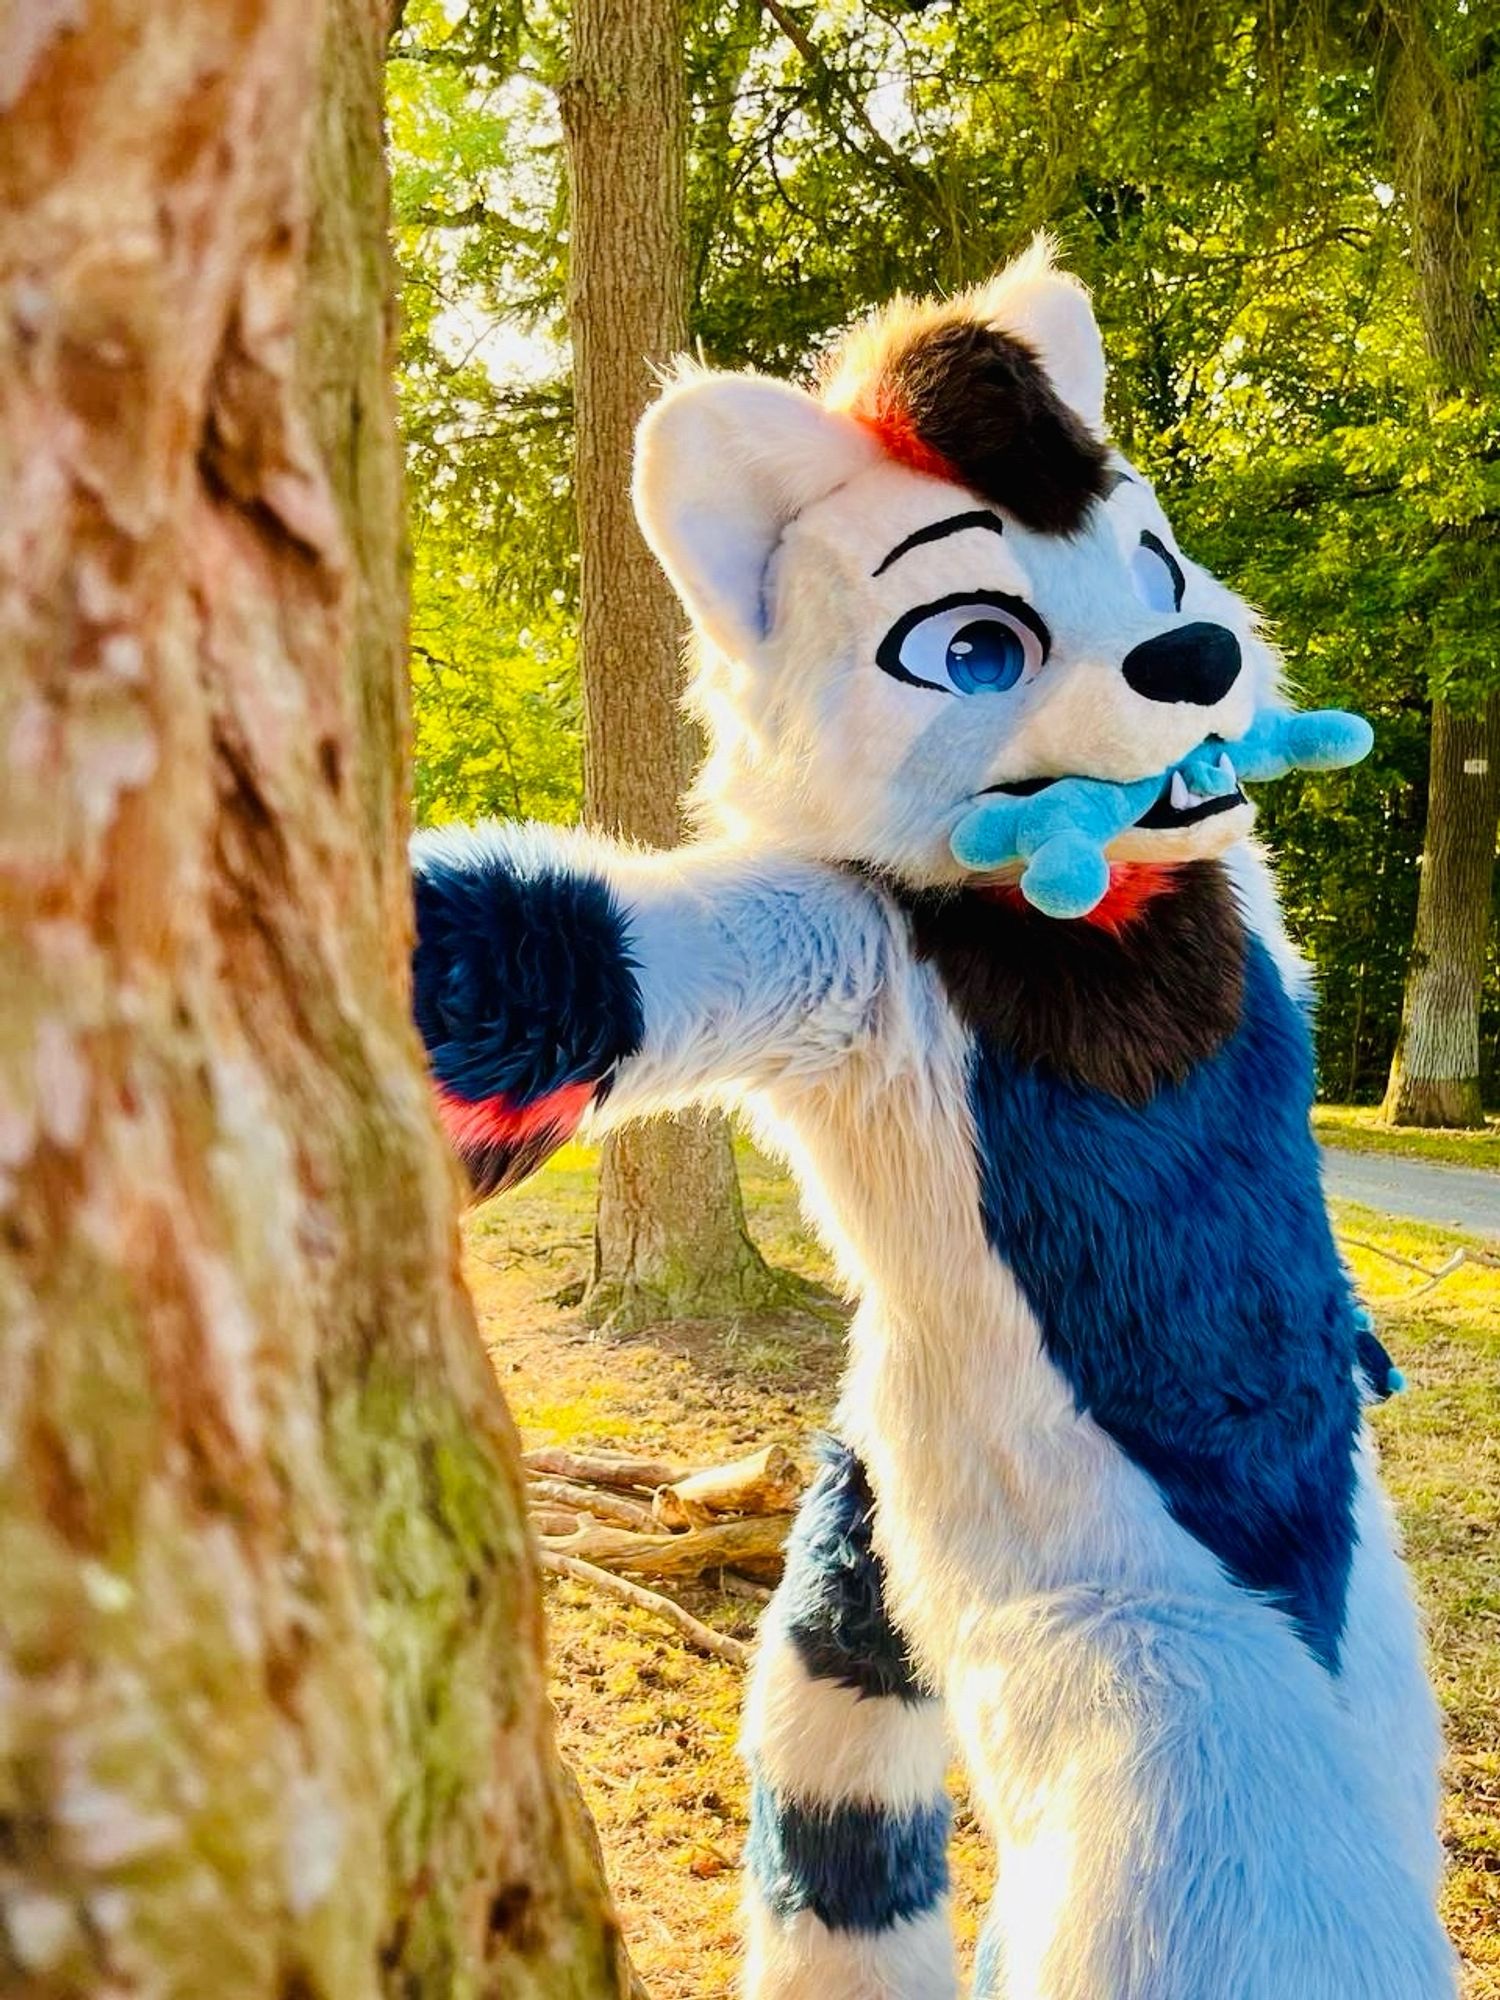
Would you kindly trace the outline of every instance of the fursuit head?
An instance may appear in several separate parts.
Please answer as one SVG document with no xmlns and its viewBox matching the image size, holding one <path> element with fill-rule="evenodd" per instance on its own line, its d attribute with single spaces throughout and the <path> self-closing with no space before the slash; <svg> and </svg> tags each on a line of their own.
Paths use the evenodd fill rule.
<svg viewBox="0 0 1500 2000">
<path fill-rule="evenodd" d="M 1335 1253 L 1308 1118 L 1312 1081 L 1306 974 L 1285 938 L 1242 779 L 1351 755 L 1347 718 L 1293 718 L 1254 613 L 1181 550 L 1146 477 L 1107 441 L 1104 352 L 1087 296 L 1039 244 L 982 289 L 934 304 L 895 303 L 845 336 L 812 390 L 746 373 L 681 372 L 641 423 L 635 489 L 640 522 L 691 616 L 698 658 L 689 696 L 709 738 L 691 843 L 658 853 L 550 825 L 435 831 L 416 840 L 416 1008 L 447 1130 L 484 1194 L 527 1174 L 569 1135 L 692 1105 L 735 1106 L 791 1165 L 856 1302 L 843 1393 L 760 1634 L 743 1735 L 751 1777 L 745 1989 L 756 2000 L 944 2000 L 960 1987 L 948 1911 L 946 1770 L 959 1757 L 996 1850 L 995 1888 L 971 1983 L 981 2000 L 1436 2000 L 1455 1991 L 1455 1965 L 1436 1914 L 1439 1732 L 1416 1613 L 1362 1413 L 1397 1381 Z"/>
</svg>

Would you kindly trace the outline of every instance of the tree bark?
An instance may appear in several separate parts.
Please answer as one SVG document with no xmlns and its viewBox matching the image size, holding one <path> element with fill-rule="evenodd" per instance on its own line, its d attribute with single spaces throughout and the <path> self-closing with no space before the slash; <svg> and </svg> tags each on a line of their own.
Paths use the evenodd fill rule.
<svg viewBox="0 0 1500 2000">
<path fill-rule="evenodd" d="M 1403 1026 L 1381 1115 L 1398 1125 L 1460 1127 L 1481 1125 L 1479 1017 L 1491 907 L 1497 821 L 1500 817 L 1500 697 L 1498 693 L 1478 712 L 1462 713 L 1441 702 L 1433 702 L 1428 812 L 1414 945 L 1405 994 Z"/>
<path fill-rule="evenodd" d="M 1394 1053 L 1382 1115 L 1389 1123 L 1420 1126 L 1482 1125 L 1479 1024 L 1500 808 L 1500 694 L 1493 665 L 1478 675 L 1490 690 L 1461 708 L 1434 690 L 1427 817 L 1413 950 L 1406 979 L 1401 1033 Z M 1396 179 L 1411 233 L 1415 293 L 1437 399 L 1481 393 L 1487 364 L 1478 246 L 1494 205 L 1493 168 L 1478 127 L 1473 88 L 1449 73 L 1424 0 L 1384 0 L 1365 17 L 1362 35 L 1373 64 L 1377 100 L 1393 146 Z M 1475 557 L 1498 575 L 1493 540 L 1482 530 L 1468 537 Z"/>
<path fill-rule="evenodd" d="M 655 388 L 653 371 L 686 345 L 686 93 L 680 0 L 574 0 L 569 74 L 560 95 L 568 159 L 571 225 L 569 307 L 575 382 L 575 490 L 581 551 L 581 646 L 584 692 L 586 813 L 592 824 L 649 845 L 673 846 L 684 834 L 680 802 L 697 749 L 680 707 L 683 622 L 674 594 L 639 533 L 629 500 L 634 429 Z M 748 1238 L 727 1124 L 716 1118 L 667 1120 L 610 1138 L 601 1165 L 593 1276 L 584 1309 L 616 1325 L 723 1313 L 768 1304 L 781 1290 Z"/>
<path fill-rule="evenodd" d="M 627 1990 L 615 1922 L 554 1758 L 543 1689 L 538 1585 L 510 1427 L 458 1275 L 454 1179 L 432 1119 L 408 1009 L 407 726 L 380 109 L 385 0 L 98 0 L 11 10 L 0 31 L 0 936 L 0 1988 L 21 2000 L 213 1995 L 215 2000 L 606 1996 Z"/>
</svg>

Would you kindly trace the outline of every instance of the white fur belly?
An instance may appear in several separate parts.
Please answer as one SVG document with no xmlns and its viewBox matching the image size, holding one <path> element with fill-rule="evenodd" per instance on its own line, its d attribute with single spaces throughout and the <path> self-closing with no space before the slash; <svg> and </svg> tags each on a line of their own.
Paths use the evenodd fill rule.
<svg viewBox="0 0 1500 2000">
<path fill-rule="evenodd" d="M 877 1501 L 876 1534 L 893 1616 L 945 1697 L 999 1853 L 994 1935 L 1005 1959 L 1005 2000 L 1364 2000 L 1433 2000 L 1452 1991 L 1451 1957 L 1431 1909 L 1432 1732 L 1405 1587 L 1370 1488 L 1359 1510 L 1370 1539 L 1349 1583 L 1349 1685 L 1341 1690 L 1281 1611 L 1232 1581 L 1212 1553 L 1172 1519 L 1154 1482 L 1084 1413 L 1046 1354 L 1036 1316 L 982 1231 L 960 1036 L 944 1010 L 916 1025 L 922 1062 L 872 1060 L 838 1089 L 770 1107 L 771 1136 L 793 1160 L 814 1215 L 861 1299 L 836 1430 L 864 1458 Z M 1415 1745 L 1377 1772 L 1377 1738 L 1415 1700 Z"/>
<path fill-rule="evenodd" d="M 905 1618 L 941 1636 L 977 1606 L 1087 1581 L 1111 1588 L 1237 1596 L 1215 1558 L 1171 1518 L 1155 1485 L 1076 1404 L 1072 1388 L 1044 1351 L 1041 1328 L 1016 1279 L 986 1241 L 981 1219 L 974 1133 L 965 1084 L 966 1039 L 940 996 L 916 981 L 903 995 L 908 1011 L 833 1087 L 763 1098 L 750 1106 L 760 1132 L 794 1167 L 810 1214 L 860 1303 L 851 1331 L 849 1364 L 836 1422 L 840 1435 L 865 1457 L 881 1501 L 884 1551 Z"/>
</svg>

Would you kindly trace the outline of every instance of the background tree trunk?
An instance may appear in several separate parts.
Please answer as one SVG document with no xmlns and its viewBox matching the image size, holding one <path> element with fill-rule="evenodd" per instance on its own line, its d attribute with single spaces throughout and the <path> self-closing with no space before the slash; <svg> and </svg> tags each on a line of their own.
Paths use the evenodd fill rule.
<svg viewBox="0 0 1500 2000">
<path fill-rule="evenodd" d="M 686 344 L 686 93 L 680 0 L 574 0 L 570 71 L 561 96 L 570 188 L 570 322 L 574 362 L 576 435 L 575 490 L 581 550 L 581 643 L 584 691 L 586 812 L 592 824 L 654 846 L 673 845 L 683 836 L 680 798 L 692 772 L 696 747 L 681 709 L 683 618 L 675 596 L 635 525 L 629 495 L 634 428 L 655 389 L 651 366 L 667 363 Z M 589 1312 L 618 1324 L 723 1312 L 769 1303 L 779 1287 L 747 1236 L 727 1124 L 716 1118 L 666 1120 L 615 1136 L 603 1148 Z"/>
<path fill-rule="evenodd" d="M 1394 1125 L 1482 1125 L 1479 1022 L 1500 810 L 1500 695 L 1492 662 L 1475 671 L 1488 688 L 1460 705 L 1438 690 L 1433 697 L 1427 816 L 1413 949 L 1404 994 L 1402 1026 L 1384 1099 L 1383 1117 Z M 1451 75 L 1435 37 L 1426 0 L 1386 0 L 1363 17 L 1360 31 L 1372 61 L 1378 101 L 1393 146 L 1397 182 L 1411 235 L 1415 291 L 1437 399 L 1479 393 L 1488 364 L 1478 246 L 1494 208 L 1494 169 L 1478 126 L 1473 85 Z M 1500 581 L 1494 537 L 1483 523 L 1468 534 L 1475 556 Z"/>
<path fill-rule="evenodd" d="M 234 2000 L 606 1996 L 625 1990 L 616 1926 L 554 1763 L 540 1668 L 540 1606 L 510 1427 L 459 1280 L 453 1179 L 433 1124 L 407 1002 L 406 705 L 380 116 L 386 0 L 102 0 L 13 10 L 0 23 L 0 936 L 0 1825 L 0 1989 L 23 2000 L 182 1995 Z"/>
<path fill-rule="evenodd" d="M 1480 1126 L 1484 1118 L 1480 1092 L 1479 1006 L 1490 921 L 1497 820 L 1500 816 L 1500 695 L 1494 695 L 1479 712 L 1458 712 L 1442 701 L 1433 703 L 1428 813 L 1413 953 L 1407 979 L 1402 1027 L 1382 1114 L 1390 1123 L 1419 1126 Z"/>
</svg>

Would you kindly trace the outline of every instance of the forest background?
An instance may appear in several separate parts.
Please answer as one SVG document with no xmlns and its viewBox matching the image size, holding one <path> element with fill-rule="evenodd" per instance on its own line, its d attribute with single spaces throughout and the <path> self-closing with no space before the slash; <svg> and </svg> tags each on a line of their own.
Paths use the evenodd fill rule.
<svg viewBox="0 0 1500 2000">
<path fill-rule="evenodd" d="M 1362 41 L 1371 15 L 1330 0 L 1285 15 L 1234 5 L 832 3 L 794 10 L 769 0 L 690 0 L 684 11 L 690 114 L 688 205 L 691 338 L 712 363 L 804 375 L 831 329 L 897 290 L 951 289 L 984 276 L 1045 226 L 1093 291 L 1112 361 L 1109 415 L 1120 446 L 1153 477 L 1185 548 L 1260 606 L 1283 649 L 1300 700 L 1358 707 L 1377 724 L 1377 751 L 1357 773 L 1292 779 L 1262 794 L 1262 826 L 1279 857 L 1289 919 L 1320 973 L 1319 1070 L 1325 1096 L 1368 1102 L 1386 1089 L 1416 915 L 1434 698 L 1471 717 L 1496 712 L 1495 609 L 1500 600 L 1500 418 L 1484 285 L 1500 116 L 1499 32 L 1466 7 L 1419 11 L 1419 59 Z M 566 10 L 511 0 L 408 0 L 388 66 L 389 107 L 404 304 L 401 382 L 412 504 L 418 818 L 427 823 L 492 815 L 573 818 L 581 799 L 577 530 L 570 482 L 572 404 L 566 318 L 568 214 L 557 88 L 566 71 Z M 1462 389 L 1444 380 L 1414 298 L 1412 179 L 1454 211 L 1443 229 L 1473 348 Z M 1490 915 L 1480 1037 L 1485 1099 L 1500 1097 L 1500 966 Z"/>
<path fill-rule="evenodd" d="M 805 368 L 828 328 L 873 299 L 983 274 L 1045 222 L 1093 286 L 1114 347 L 1116 432 L 1161 482 L 1187 544 L 1267 606 L 1304 696 L 1359 702 L 1381 725 L 1378 759 L 1356 775 L 1269 794 L 1294 920 L 1322 963 L 1325 1087 L 1377 1095 L 1405 961 L 1471 1065 L 1393 1064 L 1478 1106 L 1480 984 L 1490 1092 L 1497 1081 L 1493 901 L 1500 714 L 1488 623 L 1500 596 L 1494 358 L 1497 29 L 1471 0 L 1064 7 L 573 0 L 566 23 L 543 1 L 320 0 L 105 0 L 0 11 L 0 486 L 0 744 L 0 1678 L 0 1987 L 46 2000 L 152 1991 L 230 2000 L 629 1993 L 617 1912 L 655 2000 L 731 1992 L 746 1783 L 732 1751 L 740 1658 L 761 1600 L 707 1580 L 683 1591 L 715 1643 L 570 1567 L 552 1584 L 547 1699 L 540 1571 L 577 1558 L 519 1447 L 640 1453 L 698 1467 L 805 1442 L 835 1398 L 845 1324 L 787 1178 L 742 1147 L 743 1201 L 723 1126 L 646 1127 L 562 1154 L 463 1231 L 410 1020 L 405 499 L 394 420 L 383 135 L 388 56 L 405 276 L 403 387 L 412 476 L 422 817 L 579 810 L 606 827 L 676 838 L 678 613 L 626 517 L 630 420 L 690 328 L 715 360 Z M 1340 1246 L 1409 1388 L 1373 1418 L 1426 1614 L 1449 1748 L 1445 1911 L 1480 1997 L 1499 2000 L 1500 1314 L 1488 1244 L 1335 1203 Z M 958 1931 L 972 1947 L 990 1864 L 971 1814 L 955 1838 Z M 693 1530 L 650 1537 L 657 1567 L 703 1560 Z M 1420 1137 L 1482 1166 L 1500 1131 Z M 1319 1128 L 1411 1149 L 1340 1107 Z M 612 1908 L 584 1803 L 610 1857 Z"/>
</svg>

